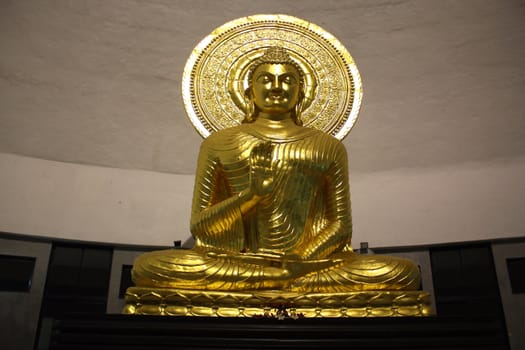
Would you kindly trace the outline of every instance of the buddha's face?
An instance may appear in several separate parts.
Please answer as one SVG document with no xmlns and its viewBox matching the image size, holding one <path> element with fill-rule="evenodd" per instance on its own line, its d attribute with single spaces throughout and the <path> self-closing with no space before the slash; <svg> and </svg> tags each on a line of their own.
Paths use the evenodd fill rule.
<svg viewBox="0 0 525 350">
<path fill-rule="evenodd" d="M 297 69 L 292 64 L 269 64 L 265 63 L 256 68 L 252 76 L 252 90 L 254 102 L 260 111 L 269 114 L 276 114 L 285 113 L 291 111 L 299 101 L 300 83 L 300 75 Z"/>
</svg>

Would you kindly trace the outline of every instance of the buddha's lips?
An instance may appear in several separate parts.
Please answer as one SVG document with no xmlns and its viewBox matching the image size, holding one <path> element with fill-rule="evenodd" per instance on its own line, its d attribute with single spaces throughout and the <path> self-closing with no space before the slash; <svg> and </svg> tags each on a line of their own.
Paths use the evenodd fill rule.
<svg viewBox="0 0 525 350">
<path fill-rule="evenodd" d="M 285 97 L 284 94 L 280 93 L 272 93 L 268 95 L 268 98 L 272 100 L 284 100 Z"/>
</svg>

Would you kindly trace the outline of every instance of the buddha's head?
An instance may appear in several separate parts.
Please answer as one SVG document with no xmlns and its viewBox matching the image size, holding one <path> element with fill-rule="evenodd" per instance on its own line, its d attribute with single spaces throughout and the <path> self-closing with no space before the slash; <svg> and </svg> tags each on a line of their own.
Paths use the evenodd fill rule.
<svg viewBox="0 0 525 350">
<path fill-rule="evenodd" d="M 301 125 L 300 115 L 304 93 L 304 74 L 301 68 L 289 55 L 286 50 L 280 47 L 270 47 L 264 54 L 253 62 L 249 69 L 248 76 L 249 85 L 245 92 L 245 96 L 248 107 L 246 116 L 243 122 L 253 122 L 261 112 L 271 115 L 281 115 L 289 113 L 296 124 Z"/>
</svg>

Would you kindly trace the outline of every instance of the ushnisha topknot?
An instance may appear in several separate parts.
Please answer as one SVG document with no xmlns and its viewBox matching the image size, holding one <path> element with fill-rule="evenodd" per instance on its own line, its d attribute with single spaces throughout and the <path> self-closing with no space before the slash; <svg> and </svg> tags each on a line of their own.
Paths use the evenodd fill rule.
<svg viewBox="0 0 525 350">
<path fill-rule="evenodd" d="M 276 63 L 293 62 L 290 57 L 287 51 L 283 48 L 279 46 L 272 46 L 267 49 L 261 58 L 266 62 L 272 63 Z"/>
</svg>

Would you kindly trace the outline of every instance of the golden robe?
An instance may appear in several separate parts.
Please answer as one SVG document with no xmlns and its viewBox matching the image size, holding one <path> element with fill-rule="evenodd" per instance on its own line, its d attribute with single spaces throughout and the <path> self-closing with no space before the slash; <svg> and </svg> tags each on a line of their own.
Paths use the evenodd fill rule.
<svg viewBox="0 0 525 350">
<path fill-rule="evenodd" d="M 419 286 L 419 270 L 410 260 L 387 256 L 354 254 L 350 246 L 352 227 L 346 150 L 341 142 L 329 135 L 317 130 L 306 128 L 286 139 L 274 139 L 262 134 L 249 124 L 242 125 L 214 133 L 203 142 L 200 152 L 192 206 L 191 231 L 195 239 L 195 247 L 190 250 L 171 249 L 143 254 L 135 262 L 132 274 L 136 285 L 142 287 L 167 287 L 184 289 L 241 291 L 275 289 L 299 292 L 328 293 L 373 290 L 416 290 Z M 254 208 L 243 214 L 241 207 L 244 200 L 241 192 L 250 186 L 250 175 L 255 167 L 273 179 L 275 190 L 259 202 Z M 261 157 L 253 157 L 255 151 L 263 153 Z"/>
</svg>

